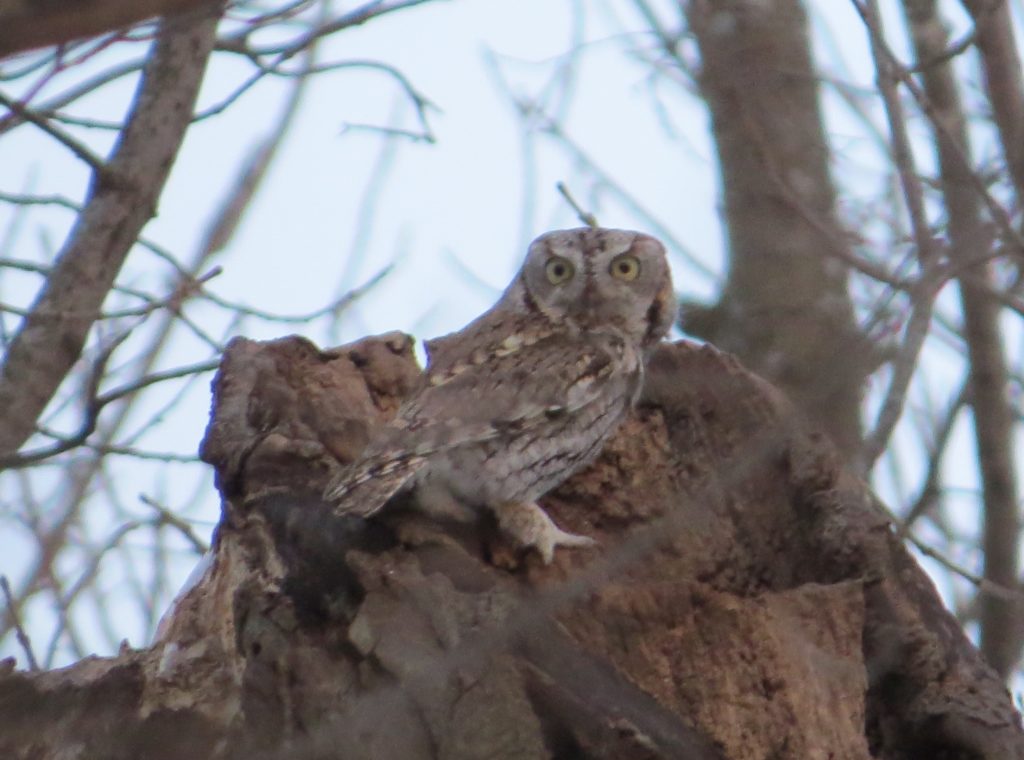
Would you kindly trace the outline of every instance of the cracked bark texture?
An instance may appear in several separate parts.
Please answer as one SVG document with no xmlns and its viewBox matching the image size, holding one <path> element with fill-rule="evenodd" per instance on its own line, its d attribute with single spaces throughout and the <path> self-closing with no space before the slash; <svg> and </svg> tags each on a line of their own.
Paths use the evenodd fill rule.
<svg viewBox="0 0 1024 760">
<path fill-rule="evenodd" d="M 870 491 L 840 467 L 840 457 L 825 437 L 804 431 L 780 393 L 723 353 L 685 343 L 661 346 L 651 358 L 643 401 L 592 467 L 571 479 L 544 501 L 559 525 L 600 539 L 599 549 L 559 552 L 552 567 L 512 551 L 487 519 L 476 525 L 442 525 L 415 514 L 400 498 L 373 520 L 332 516 L 318 495 L 336 460 L 351 460 L 419 379 L 410 337 L 394 333 L 323 352 L 302 338 L 231 342 L 214 385 L 213 408 L 201 455 L 215 467 L 224 510 L 205 572 L 167 614 L 154 645 L 40 674 L 6 672 L 0 679 L 0 757 L 13 758 L 734 758 L 1024 758 L 1024 733 L 1007 691 L 942 606 L 930 582 L 898 541 Z"/>
</svg>

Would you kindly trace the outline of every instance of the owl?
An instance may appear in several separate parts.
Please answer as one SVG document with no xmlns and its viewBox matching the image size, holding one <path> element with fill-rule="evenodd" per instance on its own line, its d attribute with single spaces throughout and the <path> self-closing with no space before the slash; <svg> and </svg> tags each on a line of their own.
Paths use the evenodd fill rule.
<svg viewBox="0 0 1024 760">
<path fill-rule="evenodd" d="M 645 354 L 669 331 L 675 317 L 674 296 L 664 248 L 657 239 L 635 231 L 583 228 L 546 233 L 530 244 L 524 264 L 496 304 L 460 331 L 426 342 L 429 363 L 419 386 L 358 460 L 336 473 L 324 494 L 340 513 L 371 516 L 399 491 L 412 488 L 419 508 L 436 515 L 472 518 L 480 509 L 492 511 L 500 528 L 521 547 L 538 551 L 545 564 L 551 563 L 556 547 L 593 545 L 591 538 L 561 530 L 537 503 L 537 499 L 592 462 L 634 404 L 643 383 Z"/>
</svg>

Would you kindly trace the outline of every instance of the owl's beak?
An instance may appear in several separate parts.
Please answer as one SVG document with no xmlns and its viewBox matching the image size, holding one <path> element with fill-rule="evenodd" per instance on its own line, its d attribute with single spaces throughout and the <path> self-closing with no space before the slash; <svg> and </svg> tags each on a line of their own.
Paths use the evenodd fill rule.
<svg viewBox="0 0 1024 760">
<path fill-rule="evenodd" d="M 582 293 L 577 301 L 577 309 L 582 315 L 593 314 L 593 309 L 601 299 L 598 287 L 592 280 L 585 283 Z"/>
</svg>

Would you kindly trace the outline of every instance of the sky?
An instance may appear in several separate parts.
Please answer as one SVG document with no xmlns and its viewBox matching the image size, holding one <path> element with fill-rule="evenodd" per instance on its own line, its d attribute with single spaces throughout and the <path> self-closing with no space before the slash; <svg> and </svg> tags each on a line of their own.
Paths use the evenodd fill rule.
<svg viewBox="0 0 1024 760">
<path fill-rule="evenodd" d="M 520 262 L 529 239 L 549 229 L 579 225 L 554 185 L 562 180 L 603 225 L 651 230 L 669 243 L 675 287 L 685 299 L 712 299 L 726 272 L 715 159 L 707 112 L 694 92 L 652 79 L 643 55 L 655 47 L 631 1 L 612 0 L 457 0 L 424 4 L 345 31 L 321 47 L 320 61 L 373 62 L 315 77 L 294 126 L 230 248 L 214 261 L 224 269 L 207 287 L 223 298 L 285 315 L 310 312 L 393 265 L 394 271 L 332 330 L 323 322 L 293 325 L 248 319 L 238 332 L 260 340 L 298 332 L 325 346 L 397 328 L 425 339 L 457 329 L 492 304 Z M 273 126 L 288 92 L 284 82 L 257 85 L 222 114 L 193 126 L 145 237 L 188 261 L 246 156 Z M 209 472 L 199 466 L 119 462 L 116 476 L 125 504 L 99 508 L 100 521 L 145 511 L 135 501 L 139 491 L 184 510 L 207 538 L 219 511 Z M 83 166 L 36 129 L 24 126 L 0 138 L 0 191 L 83 197 L 87 177 Z M 812 22 L 817 62 L 824 76 L 847 82 L 855 100 L 878 115 L 866 35 L 849 2 L 814 3 Z M 887 180 L 878 147 L 832 88 L 821 95 L 836 156 L 833 170 L 844 191 L 839 214 L 856 219 Z M 190 385 L 177 406 L 139 439 L 152 450 L 194 453 L 208 421 L 208 375 Z M 0 255 L 49 262 L 73 220 L 65 210 L 37 209 L 21 222 L 19 233 Z M 124 567 L 103 567 L 99 582 L 104 591 L 93 603 L 96 621 L 114 607 L 128 641 L 142 646 L 150 634 L 123 596 Z M 428 120 L 436 142 L 388 139 L 365 125 L 419 129 L 407 94 L 379 63 L 401 72 L 432 104 Z M 217 56 L 203 85 L 198 111 L 219 103 L 252 71 L 244 59 Z M 125 79 L 82 101 L 74 113 L 106 120 L 122 117 L 135 84 Z M 137 249 L 122 274 L 121 282 L 163 293 L 170 269 L 151 253 Z M 515 102 L 538 102 L 562 124 L 574 148 L 541 134 L 528 138 Z M 31 560 L 25 536 L 13 530 L 0 539 L 0 573 L 22 578 Z M 939 397 L 959 380 L 958 359 L 938 345 L 927 381 Z M 210 348 L 181 330 L 162 366 L 174 367 L 211 358 Z M 0 303 L 29 304 L 40 281 L 31 275 L 6 272 L 0 284 Z M 977 486 L 971 469 L 956 464 L 974 461 L 966 424 L 959 425 L 952 478 L 968 495 Z M 181 546 L 172 546 L 169 576 L 162 584 L 161 599 L 169 600 L 197 560 Z M 186 313 L 221 338 L 230 320 L 221 309 L 196 303 Z M 896 441 L 907 446 L 903 476 L 912 482 L 922 469 L 908 430 L 901 430 Z M 895 50 L 905 53 L 895 1 L 882 1 Z M 102 154 L 110 148 L 112 133 L 84 128 L 71 130 Z M 99 624 L 84 625 L 89 651 L 109 652 L 112 643 Z M 81 525 L 78 537 L 86 545 L 100 541 L 109 525 Z M 155 409 L 180 389 L 156 387 L 147 392 L 147 409 Z M 61 486 L 57 470 L 34 475 L 43 496 Z M 945 2 L 956 37 L 967 28 L 959 3 Z M 672 27 L 678 24 L 673 2 L 651 2 Z M 46 639 L 47 612 L 40 606 L 27 612 Z M 140 54 L 113 47 L 96 67 Z M 877 474 L 883 495 L 899 486 L 882 468 Z M 74 426 L 74 407 L 54 416 L 54 425 Z M 0 203 L 0 239 L 15 217 Z M 74 659 L 66 642 L 57 642 L 58 662 Z M 15 642 L 0 642 L 0 656 L 18 653 Z M 974 514 L 964 509 L 962 528 L 974 532 Z M 135 335 L 118 353 L 130 359 Z M 9 331 L 18 321 L 9 314 L 3 320 Z M 620 193 L 598 180 L 610 176 Z"/>
</svg>

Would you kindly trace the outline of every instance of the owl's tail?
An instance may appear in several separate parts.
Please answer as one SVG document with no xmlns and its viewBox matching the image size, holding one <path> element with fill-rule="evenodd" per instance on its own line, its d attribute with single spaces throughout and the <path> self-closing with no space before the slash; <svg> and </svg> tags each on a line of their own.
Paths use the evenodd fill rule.
<svg viewBox="0 0 1024 760">
<path fill-rule="evenodd" d="M 324 499 L 333 504 L 334 512 L 367 517 L 381 509 L 389 499 L 406 486 L 427 461 L 426 456 L 410 452 L 397 453 L 393 451 L 385 451 L 342 469 L 330 480 L 324 492 Z"/>
</svg>

